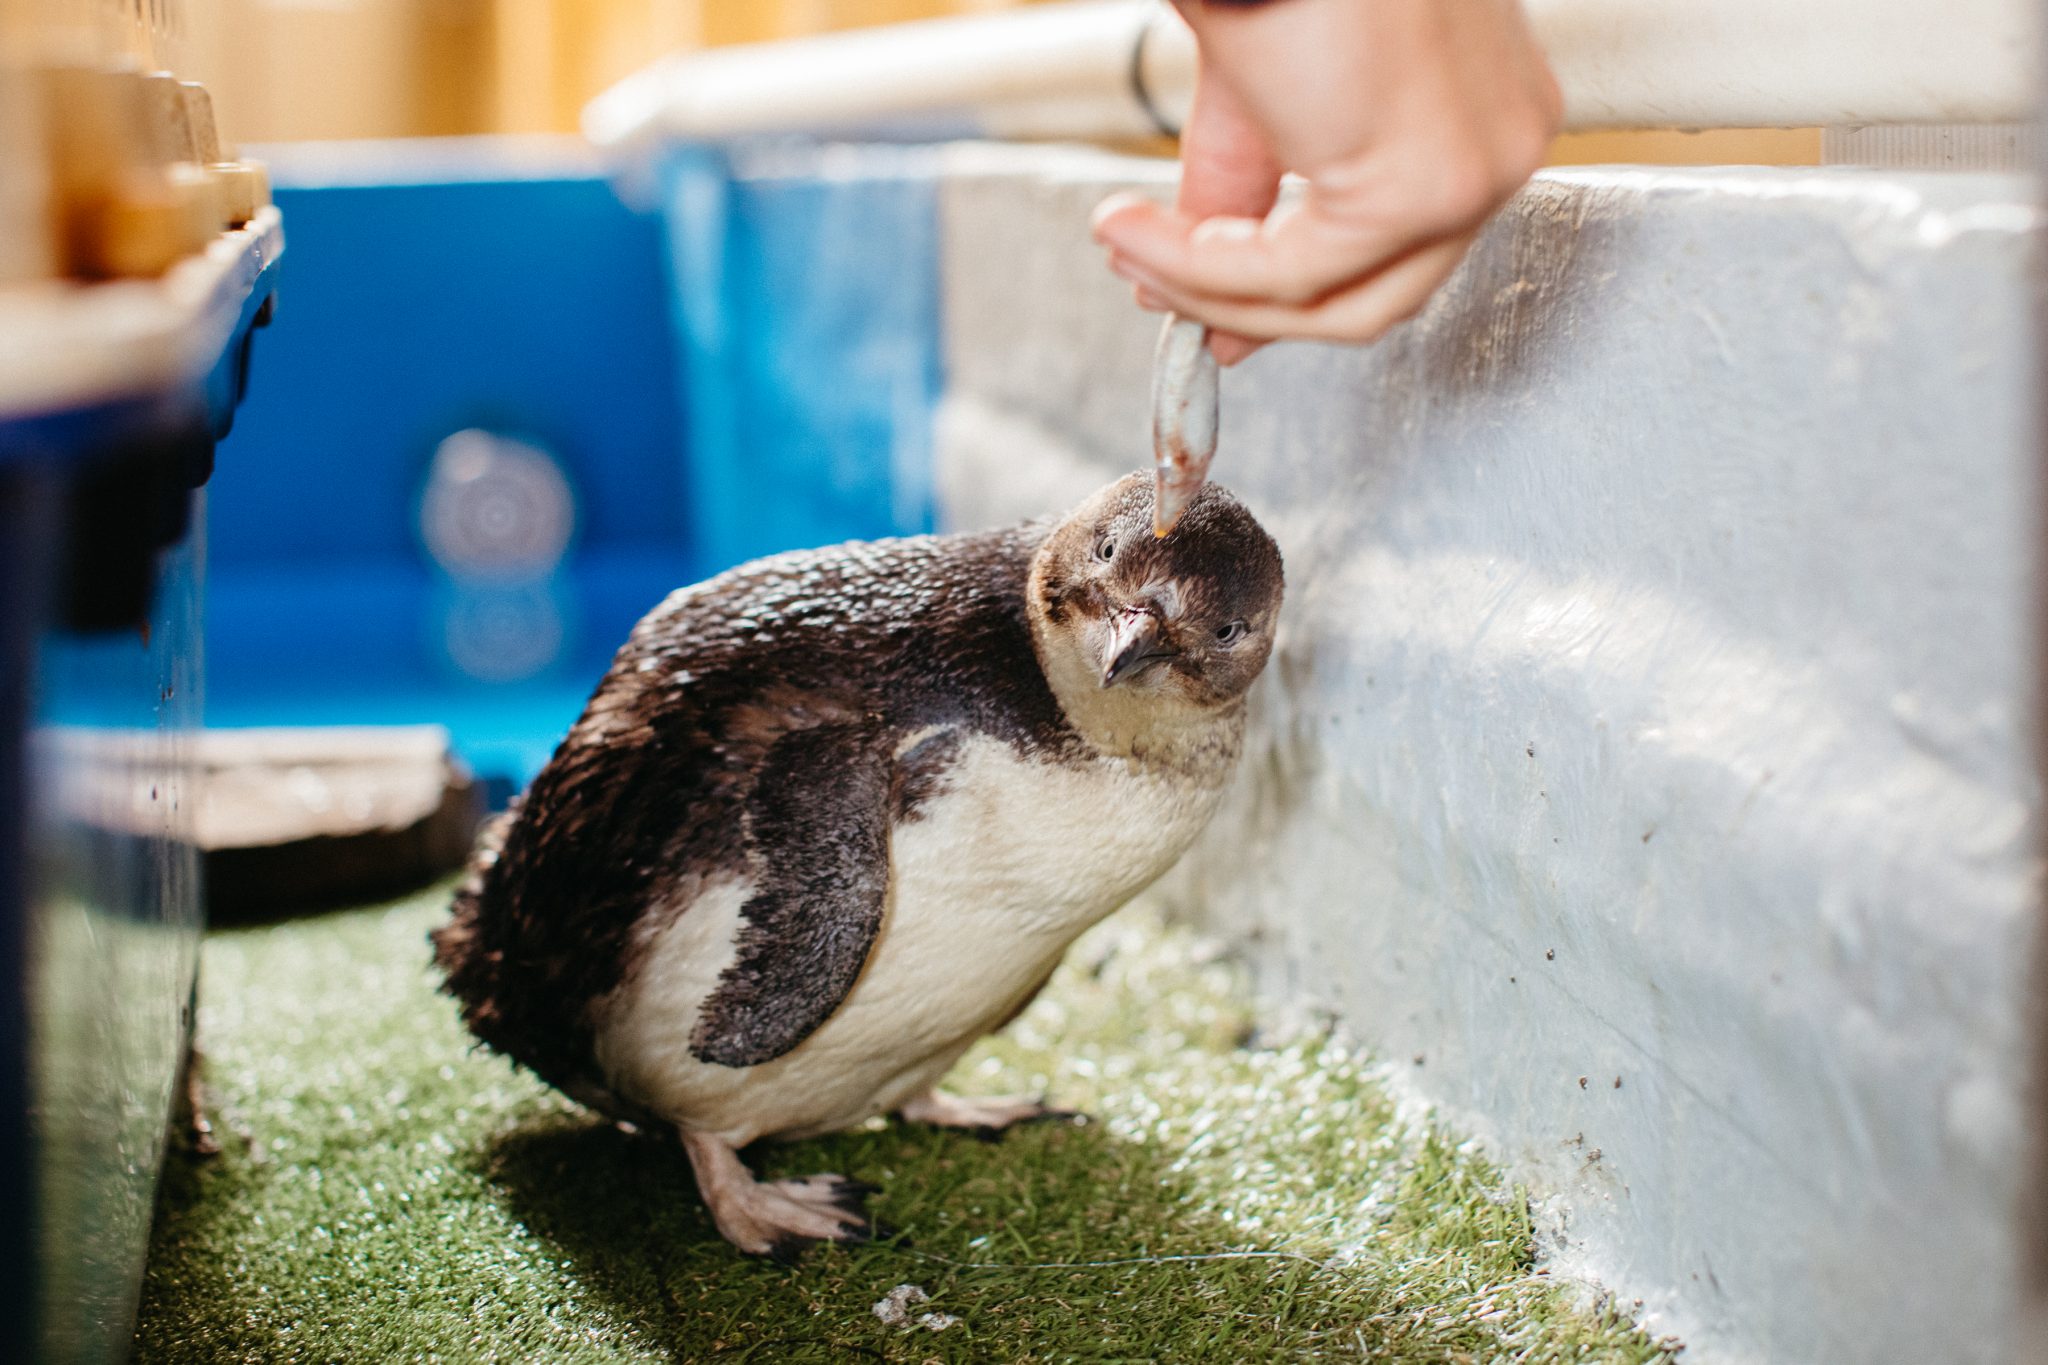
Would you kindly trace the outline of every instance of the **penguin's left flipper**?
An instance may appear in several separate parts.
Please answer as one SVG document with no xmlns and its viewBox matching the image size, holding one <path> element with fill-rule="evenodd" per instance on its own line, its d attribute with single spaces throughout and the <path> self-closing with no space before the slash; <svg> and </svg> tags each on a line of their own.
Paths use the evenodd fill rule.
<svg viewBox="0 0 2048 1365">
<path fill-rule="evenodd" d="M 1081 1121 L 1086 1117 L 1074 1111 L 1053 1108 L 1040 1099 L 1017 1096 L 991 1097 L 962 1097 L 934 1088 L 903 1105 L 898 1112 L 906 1121 L 969 1131 L 986 1140 L 994 1140 L 1010 1127 L 1023 1123 L 1047 1121 Z"/>
<path fill-rule="evenodd" d="M 894 1231 L 871 1220 L 865 1209 L 865 1198 L 877 1188 L 832 1173 L 772 1181 L 756 1181 L 732 1147 L 715 1138 L 685 1129 L 680 1133 L 702 1197 L 723 1237 L 741 1251 L 792 1264 L 806 1248 L 821 1242 L 858 1243 L 894 1236 Z"/>
<path fill-rule="evenodd" d="M 757 1066 L 792 1051 L 841 1005 L 862 970 L 882 922 L 890 877 L 889 843 L 895 763 L 882 726 L 872 721 L 825 724 L 786 733 L 774 742 L 763 759 L 746 812 L 756 883 L 742 910 L 737 955 L 703 1006 L 691 1037 L 691 1053 L 704 1062 L 733 1067 Z"/>
</svg>

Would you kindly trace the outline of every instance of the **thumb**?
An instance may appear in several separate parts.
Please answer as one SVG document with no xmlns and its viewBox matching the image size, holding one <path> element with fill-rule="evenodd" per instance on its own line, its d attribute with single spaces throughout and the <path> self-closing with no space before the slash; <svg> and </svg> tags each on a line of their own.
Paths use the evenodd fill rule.
<svg viewBox="0 0 2048 1365">
<path fill-rule="evenodd" d="M 1222 79 L 1204 70 L 1200 75 L 1181 141 L 1182 174 L 1176 203 L 1181 215 L 1196 222 L 1218 216 L 1263 219 L 1276 202 L 1283 168 L 1243 103 Z"/>
<path fill-rule="evenodd" d="M 1181 142 L 1181 177 L 1174 211 L 1169 213 L 1135 196 L 1119 196 L 1101 206 L 1095 221 L 1096 237 L 1114 251 L 1126 240 L 1162 231 L 1184 239 L 1204 220 L 1217 216 L 1261 220 L 1276 202 L 1283 168 L 1234 92 L 1222 81 L 1206 74 L 1200 76 Z M 1225 332 L 1212 333 L 1210 348 L 1222 365 L 1236 364 L 1264 343 Z"/>
<path fill-rule="evenodd" d="M 1114 252 L 1126 250 L 1163 235 L 1185 244 L 1197 226 L 1211 217 L 1263 220 L 1276 201 L 1283 169 L 1234 93 L 1218 79 L 1204 74 L 1199 80 L 1180 146 L 1181 175 L 1174 208 L 1169 210 L 1136 193 L 1115 194 L 1095 211 L 1093 227 L 1095 237 Z"/>
</svg>

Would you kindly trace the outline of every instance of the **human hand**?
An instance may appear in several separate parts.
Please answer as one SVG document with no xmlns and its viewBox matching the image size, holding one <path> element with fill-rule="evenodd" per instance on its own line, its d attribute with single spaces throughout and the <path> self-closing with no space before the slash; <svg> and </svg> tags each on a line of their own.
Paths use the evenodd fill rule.
<svg viewBox="0 0 2048 1365">
<path fill-rule="evenodd" d="M 1230 365 L 1278 337 L 1367 342 L 1419 311 L 1460 260 L 1486 219 L 1537 170 L 1561 122 L 1562 96 L 1515 0 L 1276 0 L 1252 7 L 1212 0 L 1175 0 L 1197 37 L 1201 62 L 1195 97 L 1182 138 L 1182 181 L 1172 210 L 1130 194 L 1113 196 L 1095 211 L 1094 237 L 1110 251 L 1110 269 L 1133 284 L 1141 307 L 1172 310 L 1210 325 L 1217 360 Z M 1281 175 L 1291 170 L 1308 182 L 1299 201 L 1275 211 Z"/>
</svg>

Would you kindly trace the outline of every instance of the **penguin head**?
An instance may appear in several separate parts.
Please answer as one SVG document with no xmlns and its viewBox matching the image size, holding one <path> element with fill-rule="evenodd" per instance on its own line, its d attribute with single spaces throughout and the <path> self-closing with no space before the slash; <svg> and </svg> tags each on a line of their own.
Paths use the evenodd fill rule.
<svg viewBox="0 0 2048 1365">
<path fill-rule="evenodd" d="M 1282 560 L 1276 544 L 1243 504 L 1218 484 L 1205 484 L 1166 537 L 1153 532 L 1153 476 L 1135 473 L 1104 489 L 1065 518 L 1042 544 L 1033 563 L 1030 608 L 1050 678 L 1067 709 L 1101 710 L 1075 693 L 1092 688 L 1108 702 L 1209 710 L 1239 701 L 1262 670 L 1271 650 L 1283 594 Z"/>
</svg>

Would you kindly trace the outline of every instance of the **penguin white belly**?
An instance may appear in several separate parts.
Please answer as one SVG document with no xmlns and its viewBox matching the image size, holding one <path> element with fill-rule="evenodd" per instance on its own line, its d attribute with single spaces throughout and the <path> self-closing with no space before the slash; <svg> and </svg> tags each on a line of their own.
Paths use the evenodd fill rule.
<svg viewBox="0 0 2048 1365">
<path fill-rule="evenodd" d="M 936 1082 L 970 1044 L 1004 1021 L 1046 977 L 1075 937 L 1166 871 L 1209 820 L 1228 772 L 1206 781 L 1110 759 L 1080 762 L 1025 760 L 1000 740 L 968 738 L 937 793 L 892 832 L 892 881 L 884 920 L 863 972 L 840 1007 L 792 1052 L 759 1066 L 733 1068 L 699 1061 L 688 1046 L 700 1010 L 733 960 L 748 883 L 733 878 L 705 887 L 648 945 L 638 969 L 598 1010 L 597 1059 L 614 1091 L 678 1124 L 738 1146 L 762 1137 L 797 1137 L 839 1129 L 899 1106 Z"/>
</svg>

